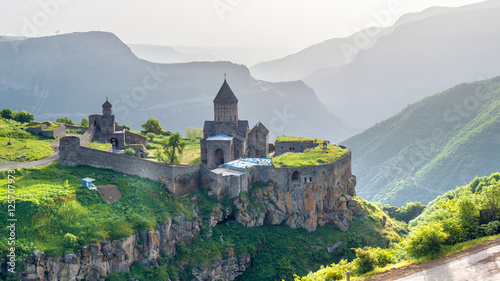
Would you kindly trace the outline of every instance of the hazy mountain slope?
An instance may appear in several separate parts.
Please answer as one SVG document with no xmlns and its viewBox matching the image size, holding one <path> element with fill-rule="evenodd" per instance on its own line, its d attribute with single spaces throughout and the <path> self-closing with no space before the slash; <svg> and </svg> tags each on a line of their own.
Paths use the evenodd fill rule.
<svg viewBox="0 0 500 281">
<path fill-rule="evenodd" d="M 425 204 L 441 193 L 469 182 L 476 176 L 485 176 L 497 171 L 500 166 L 500 95 L 500 76 L 490 80 L 459 85 L 446 91 L 424 99 L 407 107 L 396 115 L 345 141 L 344 144 L 353 151 L 353 169 L 358 179 L 357 191 L 360 196 L 372 201 L 378 201 L 394 205 L 401 205 L 411 201 L 420 201 Z"/>
<path fill-rule="evenodd" d="M 491 7 L 431 17 L 399 26 L 389 35 L 379 38 L 377 44 L 368 50 L 359 52 L 355 60 L 341 69 L 333 68 L 327 71 L 322 71 L 308 77 L 304 81 L 313 88 L 321 101 L 337 115 L 354 125 L 365 128 L 396 113 L 405 106 L 418 100 L 431 93 L 441 91 L 458 83 L 482 79 L 500 74 L 500 37 L 496 36 L 500 27 L 500 2 L 496 2 L 497 8 Z"/>
<path fill-rule="evenodd" d="M 354 60 L 358 52 L 369 49 L 375 45 L 379 37 L 387 35 L 393 32 L 395 28 L 407 23 L 422 20 L 426 18 L 434 16 L 473 10 L 492 6 L 493 2 L 487 2 L 480 5 L 470 5 L 458 8 L 440 7 L 436 7 L 430 8 L 418 13 L 407 14 L 398 19 L 394 25 L 387 27 L 375 27 L 361 30 L 345 38 L 335 38 L 319 43 L 295 53 L 282 58 L 263 62 L 255 65 L 250 68 L 252 74 L 255 78 L 270 81 L 290 81 L 303 79 L 310 75 L 317 77 L 323 77 L 334 73 Z M 374 11 L 373 22 L 379 22 L 383 24 L 387 19 L 383 11 Z"/>
<path fill-rule="evenodd" d="M 152 62 L 163 63 L 181 63 L 197 61 L 215 61 L 218 59 L 210 54 L 200 53 L 183 53 L 178 51 L 171 47 L 167 46 L 146 45 L 142 44 L 128 44 L 134 54 L 141 58 Z"/>
<path fill-rule="evenodd" d="M 213 100 L 223 81 L 223 72 L 228 74 L 227 80 L 238 98 L 240 118 L 249 120 L 253 126 L 259 119 L 270 129 L 272 137 L 283 134 L 312 136 L 339 141 L 352 133 L 351 129 L 326 109 L 318 100 L 313 90 L 301 82 L 275 84 L 256 80 L 251 77 L 246 67 L 227 62 L 171 64 L 157 64 L 138 59 L 114 34 L 99 32 L 65 34 L 63 35 L 24 40 L 14 48 L 10 43 L 0 41 L 0 107 L 9 107 L 16 110 L 26 109 L 35 114 L 38 120 L 54 119 L 65 115 L 78 121 L 85 116 L 102 112 L 101 105 L 108 96 L 118 123 L 132 126 L 136 131 L 150 117 L 157 118 L 166 130 L 185 132 L 184 127 L 202 127 L 204 121 L 213 119 Z"/>
</svg>

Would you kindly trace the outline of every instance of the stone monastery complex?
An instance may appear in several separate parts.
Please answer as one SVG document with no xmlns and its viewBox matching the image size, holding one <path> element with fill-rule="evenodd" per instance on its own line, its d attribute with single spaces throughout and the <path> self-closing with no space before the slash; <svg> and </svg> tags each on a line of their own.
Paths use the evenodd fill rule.
<svg viewBox="0 0 500 281">
<path fill-rule="evenodd" d="M 90 142 L 111 143 L 114 149 L 123 149 L 126 145 L 141 144 L 148 147 L 147 138 L 123 129 L 115 121 L 111 104 L 106 100 L 102 107 L 103 115 L 89 115 L 89 129 L 80 137 L 70 136 L 62 137 L 60 141 L 60 161 L 62 165 L 71 166 L 83 165 L 106 169 L 147 178 L 162 183 L 169 192 L 175 196 L 184 196 L 201 189 L 209 189 L 211 194 L 218 198 L 237 198 L 241 192 L 249 191 L 255 183 L 267 183 L 269 191 L 262 193 L 263 199 L 268 196 L 274 207 L 269 207 L 265 214 L 253 214 L 242 211 L 237 219 L 247 226 L 261 225 L 265 221 L 276 225 L 285 220 L 291 227 L 303 227 L 311 231 L 315 230 L 317 224 L 331 223 L 346 231 L 354 212 L 358 215 L 362 211 L 351 197 L 355 195 L 356 179 L 351 170 L 351 152 L 331 163 L 321 165 L 294 167 L 274 167 L 267 157 L 270 147 L 275 148 L 275 154 L 279 155 L 287 152 L 298 153 L 318 146 L 318 142 L 281 142 L 274 145 L 269 144 L 269 131 L 260 121 L 250 129 L 248 121 L 238 119 L 238 100 L 225 79 L 214 101 L 214 120 L 206 121 L 203 128 L 203 138 L 200 142 L 202 163 L 190 166 L 153 162 L 148 160 L 116 153 L 86 148 Z"/>
</svg>

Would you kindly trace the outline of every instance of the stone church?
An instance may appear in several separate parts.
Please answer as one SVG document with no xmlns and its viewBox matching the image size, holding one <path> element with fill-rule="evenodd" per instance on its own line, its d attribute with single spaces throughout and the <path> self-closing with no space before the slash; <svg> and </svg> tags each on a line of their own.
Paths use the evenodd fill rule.
<svg viewBox="0 0 500 281">
<path fill-rule="evenodd" d="M 206 164 L 208 168 L 215 168 L 225 163 L 241 158 L 260 158 L 265 157 L 268 153 L 268 147 L 269 131 L 263 124 L 259 122 L 250 130 L 249 125 L 247 120 L 239 120 L 238 113 L 238 100 L 229 86 L 225 78 L 224 82 L 213 102 L 214 104 L 214 121 L 205 121 L 203 130 L 204 136 L 201 142 L 201 160 Z"/>
<path fill-rule="evenodd" d="M 95 131 L 92 140 L 97 142 L 104 143 L 111 143 L 114 149 L 123 149 L 125 145 L 126 138 L 125 134 L 125 130 L 117 125 L 115 121 L 115 115 L 112 114 L 112 105 L 106 98 L 106 102 L 102 105 L 103 115 L 89 115 L 89 125 L 94 127 Z"/>
</svg>

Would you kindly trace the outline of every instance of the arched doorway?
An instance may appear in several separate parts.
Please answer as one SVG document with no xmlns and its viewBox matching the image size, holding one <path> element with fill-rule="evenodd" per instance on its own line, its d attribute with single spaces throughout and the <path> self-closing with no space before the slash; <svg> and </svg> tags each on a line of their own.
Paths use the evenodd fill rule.
<svg viewBox="0 0 500 281">
<path fill-rule="evenodd" d="M 298 171 L 294 171 L 292 174 L 292 181 L 298 181 L 299 179 L 299 173 Z"/>
<path fill-rule="evenodd" d="M 224 153 L 222 149 L 217 149 L 215 152 L 215 162 L 217 166 L 224 164 Z"/>
<path fill-rule="evenodd" d="M 110 141 L 113 147 L 113 150 L 115 150 L 119 148 L 119 143 L 117 139 L 116 138 L 112 138 Z"/>
</svg>

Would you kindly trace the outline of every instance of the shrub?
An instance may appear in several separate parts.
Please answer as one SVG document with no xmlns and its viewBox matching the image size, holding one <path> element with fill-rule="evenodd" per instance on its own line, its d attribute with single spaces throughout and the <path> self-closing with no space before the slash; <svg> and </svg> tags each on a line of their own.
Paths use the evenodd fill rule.
<svg viewBox="0 0 500 281">
<path fill-rule="evenodd" d="M 151 142 L 155 139 L 156 135 L 156 134 L 149 132 L 151 133 L 147 133 L 146 135 L 149 141 Z"/>
<path fill-rule="evenodd" d="M 77 246 L 78 242 L 78 237 L 70 233 L 66 233 L 64 236 L 63 241 L 64 246 L 68 248 L 72 248 L 76 246 Z"/>
<path fill-rule="evenodd" d="M 131 148 L 127 148 L 124 152 L 125 155 L 130 156 L 131 156 L 135 155 L 135 150 Z"/>
<path fill-rule="evenodd" d="M 432 222 L 427 224 L 420 226 L 415 227 L 405 241 L 404 250 L 411 256 L 415 258 L 426 257 L 439 253 L 441 251 L 441 247 L 443 243 L 448 236 L 448 234 L 444 232 L 441 223 L 437 222 Z"/>
<path fill-rule="evenodd" d="M 372 252 L 369 248 L 365 247 L 366 248 L 359 248 L 355 249 L 356 254 L 357 258 L 355 261 L 355 263 L 357 267 L 357 271 L 359 274 L 363 274 L 368 272 L 373 271 L 378 262 L 377 259 L 377 255 Z"/>
</svg>

